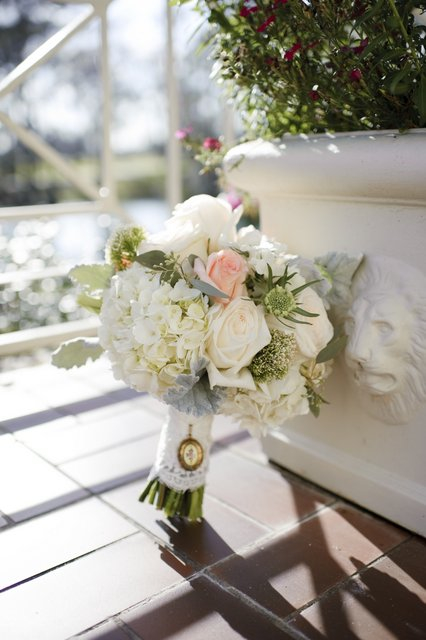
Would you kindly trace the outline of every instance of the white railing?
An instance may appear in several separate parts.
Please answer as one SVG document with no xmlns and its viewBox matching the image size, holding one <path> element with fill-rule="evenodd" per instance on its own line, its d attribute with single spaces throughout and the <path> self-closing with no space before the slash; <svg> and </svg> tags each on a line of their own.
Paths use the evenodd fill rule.
<svg viewBox="0 0 426 640">
<path fill-rule="evenodd" d="M 111 120 L 110 79 L 108 52 L 107 10 L 111 0 L 58 0 L 62 3 L 88 5 L 79 16 L 43 43 L 0 82 L 0 100 L 9 94 L 39 67 L 54 56 L 72 38 L 93 20 L 98 20 L 100 24 L 100 40 L 103 120 L 102 125 L 101 176 L 100 185 L 91 182 L 77 170 L 55 149 L 34 132 L 17 123 L 7 114 L 0 110 L 0 123 L 16 136 L 18 140 L 43 160 L 52 166 L 87 199 L 80 202 L 8 207 L 0 208 L 0 220 L 16 220 L 50 216 L 60 216 L 65 214 L 100 213 L 104 212 L 117 215 L 125 221 L 131 221 L 130 216 L 118 201 L 115 186 L 112 151 L 110 142 Z M 178 109 L 177 82 L 175 78 L 172 31 L 172 15 L 169 3 L 165 0 L 167 32 L 167 66 L 168 129 L 169 135 L 167 161 L 167 193 L 169 204 L 173 205 L 181 199 L 181 168 L 180 151 L 174 133 L 178 127 Z M 0 335 L 0 356 L 15 354 L 38 347 L 52 345 L 79 335 L 93 335 L 96 331 L 96 319 L 89 319 L 19 331 Z M 0 284 L 5 285 L 21 280 L 30 281 L 50 276 L 52 272 L 50 268 L 38 271 L 21 270 L 0 275 Z M 60 269 L 56 275 L 65 275 Z"/>
</svg>

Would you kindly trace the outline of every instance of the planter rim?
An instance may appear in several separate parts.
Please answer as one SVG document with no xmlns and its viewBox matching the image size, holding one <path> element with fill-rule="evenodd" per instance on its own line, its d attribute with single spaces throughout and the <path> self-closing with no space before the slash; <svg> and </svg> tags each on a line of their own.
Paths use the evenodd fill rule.
<svg viewBox="0 0 426 640">
<path fill-rule="evenodd" d="M 267 193 L 287 196 L 350 199 L 376 199 L 388 201 L 397 200 L 426 206 L 426 129 L 411 129 L 404 133 L 394 130 L 343 132 L 332 134 L 285 136 L 279 141 L 273 142 L 260 139 L 238 145 L 229 150 L 224 159 L 224 169 L 229 183 L 256 196 Z"/>
</svg>

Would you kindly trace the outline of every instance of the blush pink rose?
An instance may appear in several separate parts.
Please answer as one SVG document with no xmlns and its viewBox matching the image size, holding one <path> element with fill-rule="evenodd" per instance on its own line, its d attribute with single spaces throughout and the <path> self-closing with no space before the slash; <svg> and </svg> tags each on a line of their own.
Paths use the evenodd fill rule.
<svg viewBox="0 0 426 640">
<path fill-rule="evenodd" d="M 224 249 L 209 255 L 205 267 L 200 259 L 197 258 L 194 263 L 194 271 L 202 281 L 210 284 L 229 296 L 228 298 L 215 298 L 214 301 L 226 304 L 235 298 L 240 296 L 247 295 L 247 291 L 244 283 L 248 270 L 247 263 L 241 255 L 230 249 Z"/>
</svg>

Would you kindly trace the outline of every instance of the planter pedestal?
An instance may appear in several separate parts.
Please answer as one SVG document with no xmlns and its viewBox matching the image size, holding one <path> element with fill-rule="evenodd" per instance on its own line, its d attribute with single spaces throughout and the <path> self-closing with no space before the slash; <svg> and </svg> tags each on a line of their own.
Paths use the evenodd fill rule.
<svg viewBox="0 0 426 640">
<path fill-rule="evenodd" d="M 426 337 L 426 130 L 416 130 L 403 135 L 393 132 L 341 134 L 284 138 L 281 144 L 257 141 L 237 146 L 228 153 L 224 163 L 228 181 L 259 199 L 262 231 L 288 245 L 289 252 L 312 258 L 336 251 L 355 255 L 364 254 L 365 260 L 353 288 L 354 306 L 347 311 L 350 340 L 345 355 L 339 358 L 323 392 L 330 405 L 323 405 L 319 419 L 309 416 L 293 419 L 265 438 L 264 449 L 271 460 L 306 478 L 422 535 L 426 535 L 426 386 L 426 355 L 421 352 Z M 368 369 L 368 357 L 381 362 L 384 377 Z M 400 388 L 404 407 L 389 405 L 394 399 L 393 387 Z M 414 383 L 406 380 L 407 362 L 414 359 Z M 382 274 L 362 285 L 361 279 L 377 270 Z M 412 399 L 405 387 L 416 387 L 417 394 Z M 382 397 L 389 411 L 379 408 Z"/>
</svg>

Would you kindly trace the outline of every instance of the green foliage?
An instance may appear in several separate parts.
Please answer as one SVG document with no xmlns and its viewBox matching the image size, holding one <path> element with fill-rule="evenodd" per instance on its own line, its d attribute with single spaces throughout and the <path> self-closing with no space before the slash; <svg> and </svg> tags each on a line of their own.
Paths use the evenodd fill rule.
<svg viewBox="0 0 426 640">
<path fill-rule="evenodd" d="M 52 364 L 60 368 L 70 369 L 74 366 L 80 367 L 86 364 L 87 360 L 91 359 L 94 361 L 99 358 L 103 352 L 103 348 L 99 344 L 98 340 L 94 339 L 85 339 L 79 338 L 63 343 L 52 355 Z"/>
<path fill-rule="evenodd" d="M 138 263 L 147 268 L 160 273 L 160 283 L 167 282 L 173 287 L 178 281 L 184 277 L 181 267 L 173 253 L 167 254 L 160 250 L 151 250 L 139 255 L 135 259 Z"/>
<path fill-rule="evenodd" d="M 229 298 L 228 294 L 227 294 L 206 282 L 199 279 L 194 278 L 190 280 L 190 284 L 201 292 L 207 295 L 220 298 L 225 298 L 223 299 Z"/>
<path fill-rule="evenodd" d="M 136 259 L 139 245 L 146 237 L 145 231 L 142 227 L 129 225 L 117 229 L 111 236 L 107 244 L 106 251 L 106 259 L 108 263 L 112 264 L 117 271 L 123 270 L 129 267 Z"/>
<path fill-rule="evenodd" d="M 82 286 L 85 291 L 92 292 L 101 291 L 109 287 L 110 281 L 113 274 L 113 269 L 111 265 L 105 264 L 94 264 L 90 265 L 79 265 L 73 268 L 69 273 L 70 278 L 76 283 Z"/>
<path fill-rule="evenodd" d="M 347 342 L 347 335 L 335 335 L 329 343 L 321 350 L 316 359 L 316 363 L 319 364 L 324 363 L 335 358 L 344 348 Z"/>
<path fill-rule="evenodd" d="M 406 0 L 342 0 L 337 3 L 333 0 L 258 0 L 251 2 L 228 0 L 198 0 L 196 8 L 206 19 L 210 27 L 205 44 L 211 47 L 217 78 L 226 84 L 239 107 L 249 132 L 266 137 L 280 136 L 287 132 L 298 133 L 394 128 L 403 130 L 424 126 L 426 122 L 426 80 L 425 29 L 412 10 L 426 11 L 426 2 Z"/>
</svg>

